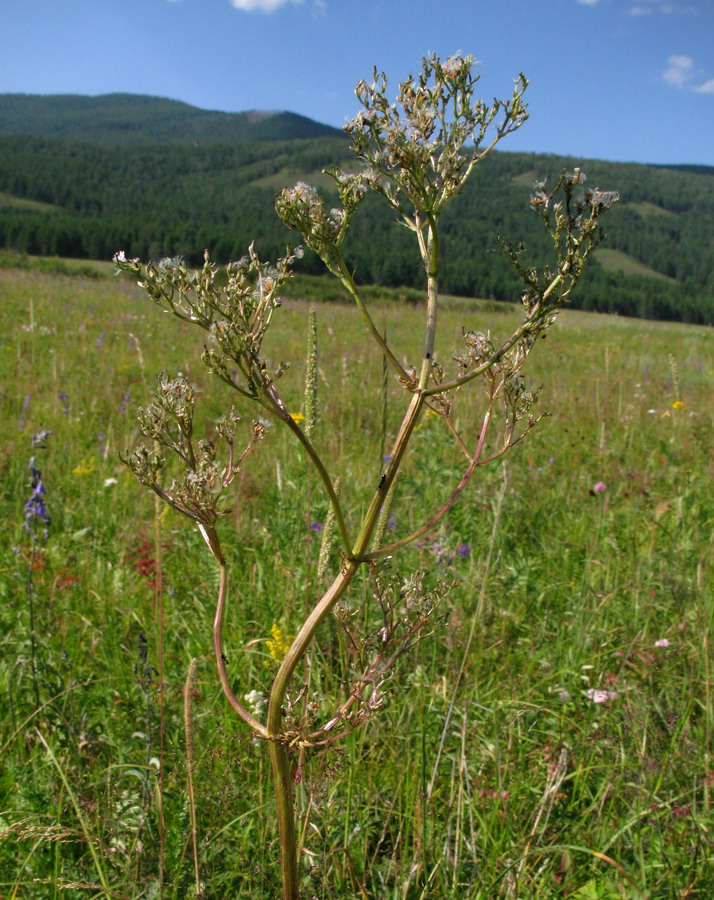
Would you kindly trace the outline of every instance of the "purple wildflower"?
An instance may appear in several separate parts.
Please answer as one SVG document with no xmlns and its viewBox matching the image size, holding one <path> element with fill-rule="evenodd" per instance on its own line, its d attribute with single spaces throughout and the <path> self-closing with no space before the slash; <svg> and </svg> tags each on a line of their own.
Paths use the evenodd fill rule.
<svg viewBox="0 0 714 900">
<path fill-rule="evenodd" d="M 315 532 L 319 532 L 323 531 L 324 527 L 323 524 L 315 521 L 313 521 L 310 525 L 311 530 Z"/>
<path fill-rule="evenodd" d="M 106 332 L 102 331 L 98 337 L 95 344 L 97 348 L 101 348 L 103 344 Z"/>
<path fill-rule="evenodd" d="M 33 530 L 32 526 L 35 518 L 40 519 L 46 529 L 50 524 L 50 519 L 45 502 L 46 492 L 42 479 L 41 471 L 35 465 L 35 458 L 31 457 L 29 466 L 31 474 L 30 479 L 31 494 L 25 505 L 24 511 L 25 521 L 24 526 L 27 531 L 32 534 Z"/>
<path fill-rule="evenodd" d="M 62 390 L 58 395 L 58 399 L 62 402 L 63 406 L 62 410 L 63 414 L 68 414 L 70 408 L 68 395 Z"/>
<path fill-rule="evenodd" d="M 456 554 L 462 558 L 467 558 L 470 552 L 470 546 L 466 543 L 459 543 L 456 548 Z"/>
<path fill-rule="evenodd" d="M 127 409 L 129 402 L 131 394 L 131 389 L 128 389 L 121 403 L 119 404 L 118 409 L 119 412 L 123 412 Z"/>
</svg>

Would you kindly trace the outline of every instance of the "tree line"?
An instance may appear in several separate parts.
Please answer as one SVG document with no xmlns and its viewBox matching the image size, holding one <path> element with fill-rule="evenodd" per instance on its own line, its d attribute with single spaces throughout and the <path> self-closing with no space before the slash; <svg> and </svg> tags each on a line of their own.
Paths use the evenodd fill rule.
<svg viewBox="0 0 714 900">
<path fill-rule="evenodd" d="M 252 240 L 262 256 L 276 256 L 297 240 L 274 215 L 274 196 L 279 186 L 317 179 L 333 200 L 321 168 L 350 159 L 347 141 L 340 137 L 279 141 L 227 142 L 201 145 L 103 146 L 42 137 L 0 136 L 0 247 L 37 255 L 109 260 L 118 249 L 142 258 L 181 255 L 198 264 L 206 247 L 218 263 L 242 257 Z M 618 259 L 640 263 L 622 272 L 604 255 L 591 266 L 573 300 L 579 308 L 652 318 L 704 323 L 714 322 L 714 169 L 696 170 L 580 160 L 558 156 L 500 152 L 484 160 L 457 207 L 443 217 L 443 288 L 446 293 L 517 301 L 520 283 L 505 260 L 495 234 L 502 235 L 536 263 L 548 258 L 547 236 L 528 203 L 532 184 L 578 165 L 587 173 L 590 185 L 621 192 L 622 201 L 608 217 L 606 247 L 627 255 Z M 419 288 L 422 283 L 421 267 L 406 233 L 394 226 L 392 212 L 384 205 L 367 200 L 359 211 L 344 251 L 360 282 Z M 317 274 L 322 264 L 308 252 L 300 264 L 302 271 Z"/>
</svg>

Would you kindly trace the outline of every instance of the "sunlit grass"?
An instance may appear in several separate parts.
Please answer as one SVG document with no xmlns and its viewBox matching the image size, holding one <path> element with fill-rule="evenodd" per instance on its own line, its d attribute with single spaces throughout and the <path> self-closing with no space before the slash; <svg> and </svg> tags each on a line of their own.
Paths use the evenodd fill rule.
<svg viewBox="0 0 714 900">
<path fill-rule="evenodd" d="M 420 566 L 455 583 L 444 620 L 403 662 L 392 683 L 388 707 L 338 752 L 315 758 L 303 774 L 300 804 L 310 815 L 305 830 L 306 895 L 323 898 L 708 897 L 714 894 L 711 803 L 711 762 L 712 480 L 714 342 L 710 329 L 565 312 L 526 374 L 552 414 L 507 460 L 481 472 L 451 516 L 396 561 L 406 572 Z M 198 845 L 205 898 L 277 896 L 277 856 L 266 759 L 230 716 L 216 680 L 210 639 L 216 574 L 199 535 L 130 480 L 116 455 L 135 439 L 135 407 L 147 402 L 157 371 L 181 371 L 207 390 L 199 399 L 206 428 L 230 399 L 202 370 L 200 338 L 161 315 L 130 283 L 3 270 L 4 327 L 0 343 L 2 434 L 2 624 L 0 893 L 8 897 L 102 896 L 103 880 L 119 898 L 155 897 L 161 859 L 165 897 L 193 897 L 193 868 L 183 738 L 182 689 L 190 661 L 198 658 L 194 706 Z M 266 687 L 275 661 L 269 641 L 293 633 L 314 588 L 319 537 L 310 522 L 324 522 L 326 503 L 313 477 L 306 506 L 307 465 L 288 435 L 273 428 L 238 480 L 232 514 L 222 524 L 233 577 L 225 646 L 239 695 Z M 342 302 L 318 305 L 321 416 L 315 439 L 342 478 L 346 513 L 355 520 L 381 473 L 381 365 L 354 310 Z M 395 539 L 406 533 L 458 483 L 462 466 L 440 418 L 426 417 L 399 485 L 393 519 Z M 279 311 L 268 352 L 292 363 L 281 388 L 292 410 L 301 411 L 308 304 L 295 297 Z M 32 452 L 43 474 L 52 524 L 32 563 L 40 706 L 33 687 L 28 592 L 29 540 L 22 526 Z M 515 310 L 452 298 L 441 317 L 438 358 L 447 364 L 464 328 L 506 333 Z M 419 317 L 410 306 L 375 302 L 375 319 L 405 364 L 417 363 L 421 349 Z M 333 692 L 350 661 L 336 622 L 317 641 L 325 680 L 315 691 Z M 407 398 L 397 382 L 388 383 L 387 434 L 393 433 Z M 158 567 L 163 570 L 163 666 L 159 665 Z M 52 430 L 47 450 L 32 449 L 30 437 L 40 429 Z M 474 414 L 464 401 L 457 417 L 466 434 Z M 165 677 L 161 712 L 158 669 Z"/>
</svg>

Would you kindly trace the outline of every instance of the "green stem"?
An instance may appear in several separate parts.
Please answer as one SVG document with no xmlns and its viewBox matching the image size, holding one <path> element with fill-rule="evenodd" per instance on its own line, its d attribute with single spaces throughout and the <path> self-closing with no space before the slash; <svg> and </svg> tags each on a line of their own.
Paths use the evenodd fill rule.
<svg viewBox="0 0 714 900">
<path fill-rule="evenodd" d="M 267 727 L 269 739 L 269 753 L 272 771 L 281 853 L 281 869 L 283 889 L 283 900 L 299 900 L 299 875 L 293 793 L 293 787 L 290 775 L 290 762 L 289 751 L 282 734 L 282 709 L 289 682 L 319 625 L 332 607 L 342 596 L 354 577 L 359 564 L 355 561 L 347 561 L 333 583 L 304 623 L 288 652 L 277 674 L 271 691 L 267 721 Z"/>
<path fill-rule="evenodd" d="M 350 549 L 351 543 L 344 519 L 340 502 L 335 488 L 322 460 L 307 436 L 291 416 L 285 418 L 283 413 L 279 416 L 285 422 L 298 439 L 313 462 L 319 474 L 327 492 L 335 514 L 335 518 L 340 534 L 343 547 L 346 552 Z"/>
<path fill-rule="evenodd" d="M 400 540 L 367 553 L 360 558 L 361 561 L 371 561 L 380 557 L 386 555 L 403 546 L 410 543 L 432 529 L 437 522 L 450 510 L 468 483 L 480 461 L 484 442 L 491 418 L 492 412 L 490 405 L 485 416 L 476 451 L 468 467 L 448 501 L 421 527 Z"/>
<path fill-rule="evenodd" d="M 353 298 L 370 332 L 385 356 L 395 370 L 400 379 L 409 382 L 409 376 L 380 334 L 371 317 L 363 301 L 359 291 L 339 250 L 335 247 L 336 260 L 339 268 L 334 272 Z"/>
<path fill-rule="evenodd" d="M 268 745 L 273 781 L 273 786 L 277 810 L 278 829 L 281 852 L 281 871 L 283 891 L 283 900 L 299 900 L 299 877 L 297 851 L 297 838 L 293 805 L 293 791 L 290 772 L 290 763 L 288 751 L 285 745 L 274 740 Z"/>
<path fill-rule="evenodd" d="M 319 626 L 350 585 L 361 563 L 360 559 L 366 549 L 388 491 L 395 477 L 424 402 L 423 394 L 418 392 L 413 395 L 393 447 L 392 458 L 374 494 L 349 558 L 344 559 L 339 574 L 308 616 L 288 651 L 276 675 L 270 694 L 267 721 L 267 733 L 275 796 L 281 854 L 281 868 L 283 883 L 283 900 L 299 900 L 297 845 L 292 782 L 290 776 L 290 760 L 286 737 L 282 729 L 282 712 L 288 687 L 297 666 L 305 654 Z"/>
<path fill-rule="evenodd" d="M 101 858 L 96 848 L 94 836 L 91 832 L 89 824 L 84 815 L 77 795 L 73 790 L 61 765 L 39 728 L 35 728 L 35 735 L 42 744 L 46 751 L 61 780 L 73 806 L 89 849 L 95 868 L 103 889 L 103 893 L 108 896 L 112 895 Z"/>
<path fill-rule="evenodd" d="M 435 216 L 427 212 L 429 224 L 426 250 L 427 252 L 425 262 L 427 270 L 427 308 L 425 341 L 424 352 L 419 380 L 419 391 L 425 391 L 432 368 L 437 319 L 438 293 L 439 242 Z"/>
</svg>

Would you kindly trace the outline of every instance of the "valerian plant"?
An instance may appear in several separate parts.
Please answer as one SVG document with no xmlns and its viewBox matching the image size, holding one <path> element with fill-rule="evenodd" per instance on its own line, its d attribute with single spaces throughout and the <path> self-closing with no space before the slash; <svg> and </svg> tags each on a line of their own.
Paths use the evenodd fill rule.
<svg viewBox="0 0 714 900">
<path fill-rule="evenodd" d="M 300 248 L 271 264 L 261 261 L 251 246 L 245 259 L 227 266 L 227 281 L 219 282 L 207 252 L 203 268 L 193 272 L 178 258 L 145 265 L 117 253 L 116 266 L 140 276 L 140 284 L 160 307 L 206 332 L 205 367 L 261 412 L 291 431 L 317 472 L 330 503 L 330 519 L 341 543 L 342 559 L 327 590 L 314 603 L 283 658 L 272 685 L 264 719 L 258 707 L 247 710 L 235 694 L 226 672 L 222 633 L 228 586 L 227 561 L 222 550 L 217 522 L 223 511 L 223 492 L 264 433 L 257 416 L 239 451 L 235 449 L 239 420 L 233 409 L 218 426 L 220 445 L 193 437 L 195 390 L 185 378 L 160 377 L 156 399 L 140 414 L 140 432 L 152 442 L 124 458 L 140 482 L 196 523 L 221 572 L 214 626 L 215 657 L 222 686 L 230 705 L 269 749 L 280 839 L 283 897 L 289 900 L 299 897 L 299 861 L 291 771 L 295 756 L 328 746 L 368 720 L 383 705 L 386 682 L 397 660 L 427 632 L 447 591 L 445 584 L 427 590 L 421 571 L 402 580 L 384 562 L 398 549 L 428 532 L 451 508 L 477 469 L 504 455 L 537 424 L 537 393 L 528 389 L 521 371 L 538 338 L 547 332 L 581 276 L 586 259 L 603 236 L 598 219 L 617 199 L 616 194 L 584 188 L 585 176 L 578 170 L 564 173 L 551 187 L 539 183 L 530 202 L 552 238 L 554 260 L 542 270 L 525 266 L 517 249 L 502 240 L 505 255 L 523 282 L 521 322 L 504 341 L 490 334 L 462 329 L 462 348 L 448 365 L 434 359 L 439 300 L 440 216 L 459 194 L 475 166 L 505 137 L 526 121 L 525 76 L 517 77 L 511 97 L 488 104 L 475 97 L 474 58 L 458 55 L 443 62 L 436 57 L 426 58 L 418 75 L 401 83 L 395 103 L 387 98 L 387 78 L 375 71 L 372 83 L 360 82 L 355 90 L 363 110 L 345 127 L 360 165 L 359 171 L 325 170 L 334 180 L 340 206 L 328 209 L 316 189 L 302 182 L 279 193 L 276 212 L 350 292 L 369 332 L 404 391 L 407 408 L 360 522 L 354 523 L 348 513 L 365 502 L 338 489 L 338 473 L 329 472 L 310 431 L 289 414 L 278 385 L 287 365 L 270 363 L 261 348 Z M 424 271 L 426 299 L 423 347 L 417 364 L 403 366 L 375 324 L 341 248 L 347 230 L 367 192 L 379 194 L 414 235 Z M 464 458 L 464 473 L 452 492 L 418 529 L 392 543 L 384 543 L 384 524 L 407 448 L 425 409 L 443 418 Z M 306 701 L 299 716 L 296 707 L 308 688 L 292 682 L 320 626 L 332 611 L 342 623 L 353 651 L 353 679 L 330 715 L 318 721 L 319 705 Z M 347 593 L 358 572 L 368 566 L 382 625 L 373 633 L 359 634 Z M 464 390 L 480 383 L 475 399 L 484 409 L 475 434 L 460 433 L 453 416 L 454 403 L 467 402 Z M 160 477 L 167 451 L 181 459 L 183 474 L 166 487 Z"/>
</svg>

